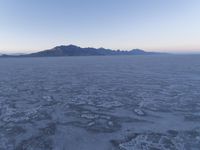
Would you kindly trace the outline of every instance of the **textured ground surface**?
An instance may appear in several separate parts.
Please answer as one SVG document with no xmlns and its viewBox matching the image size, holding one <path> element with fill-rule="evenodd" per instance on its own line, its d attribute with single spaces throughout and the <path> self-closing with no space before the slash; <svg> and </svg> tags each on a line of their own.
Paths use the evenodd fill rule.
<svg viewBox="0 0 200 150">
<path fill-rule="evenodd" d="M 0 59 L 0 150 L 120 150 L 199 150 L 200 144 L 200 56 L 123 56 L 107 57 L 77 57 L 55 58 L 38 58 Z"/>
</svg>

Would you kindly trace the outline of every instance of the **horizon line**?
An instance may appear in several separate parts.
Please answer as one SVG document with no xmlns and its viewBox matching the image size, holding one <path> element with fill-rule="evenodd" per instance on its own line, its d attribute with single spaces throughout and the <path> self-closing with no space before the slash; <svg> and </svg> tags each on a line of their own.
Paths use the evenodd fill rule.
<svg viewBox="0 0 200 150">
<path fill-rule="evenodd" d="M 51 47 L 53 48 L 49 48 L 38 50 L 18 50 L 18 53 L 16 49 L 16 52 L 11 52 L 9 49 L 10 52 L 4 52 L 9 50 L 6 50 L 0 50 L 0 55 L 5 54 L 29 54 L 42 51 L 49 50 L 50 50 L 56 47 L 65 46 L 74 46 L 82 48 L 90 48 L 101 49 L 101 48 L 105 49 L 109 49 L 115 51 L 119 51 L 117 50 L 124 51 L 129 51 L 137 49 L 146 51 L 147 52 L 156 52 L 165 53 L 180 54 L 200 54 L 200 50 L 181 50 L 183 51 L 177 50 L 163 50 L 153 49 L 155 50 L 147 49 L 140 48 L 124 49 L 116 49 L 101 47 L 85 46 L 81 46 L 73 44 L 68 44 L 66 45 L 62 44 L 62 45 Z M 26 51 L 24 52 L 21 51 Z"/>
</svg>

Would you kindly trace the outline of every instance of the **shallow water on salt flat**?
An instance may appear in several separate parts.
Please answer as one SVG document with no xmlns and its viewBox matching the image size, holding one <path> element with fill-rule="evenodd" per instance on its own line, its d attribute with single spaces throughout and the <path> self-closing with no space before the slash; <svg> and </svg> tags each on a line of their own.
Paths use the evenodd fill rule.
<svg viewBox="0 0 200 150">
<path fill-rule="evenodd" d="M 200 55 L 156 55 L 154 56 L 112 56 L 90 57 L 70 57 L 48 58 L 10 58 L 0 59 L 0 150 L 95 150 L 173 150 L 198 150 L 200 146 Z"/>
</svg>

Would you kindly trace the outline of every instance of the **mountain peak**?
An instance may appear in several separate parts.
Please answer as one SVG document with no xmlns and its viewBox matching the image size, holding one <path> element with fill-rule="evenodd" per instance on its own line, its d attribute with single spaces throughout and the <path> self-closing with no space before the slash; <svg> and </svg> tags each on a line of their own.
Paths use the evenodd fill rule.
<svg viewBox="0 0 200 150">
<path fill-rule="evenodd" d="M 62 45 L 54 47 L 53 49 L 57 49 L 70 48 L 81 48 L 75 45 L 69 44 L 71 45 Z"/>
<path fill-rule="evenodd" d="M 130 51 L 135 51 L 146 52 L 144 50 L 140 49 L 133 49 Z"/>
</svg>

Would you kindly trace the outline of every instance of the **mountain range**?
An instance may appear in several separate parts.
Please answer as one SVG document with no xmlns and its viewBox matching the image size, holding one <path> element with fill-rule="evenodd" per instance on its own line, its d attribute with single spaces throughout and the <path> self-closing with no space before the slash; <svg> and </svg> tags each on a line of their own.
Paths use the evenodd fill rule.
<svg viewBox="0 0 200 150">
<path fill-rule="evenodd" d="M 82 48 L 78 46 L 73 45 L 69 45 L 67 46 L 63 45 L 61 46 L 57 46 L 51 49 L 47 50 L 40 51 L 35 53 L 28 54 L 14 55 L 6 55 L 4 54 L 0 56 L 3 57 L 50 57 L 67 56 L 98 56 L 115 55 L 150 55 L 161 54 L 163 53 L 151 52 L 147 52 L 143 50 L 139 49 L 127 50 L 128 51 L 118 50 L 114 50 L 102 48 L 94 48 L 90 47 L 86 48 Z"/>
</svg>

